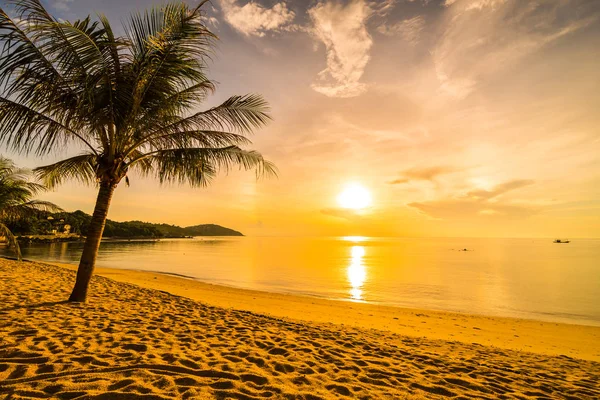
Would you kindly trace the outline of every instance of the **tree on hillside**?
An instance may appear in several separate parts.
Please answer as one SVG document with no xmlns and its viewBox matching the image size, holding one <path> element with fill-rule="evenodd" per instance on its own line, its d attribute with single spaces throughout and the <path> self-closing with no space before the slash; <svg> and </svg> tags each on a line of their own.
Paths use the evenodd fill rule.
<svg viewBox="0 0 600 400">
<path fill-rule="evenodd" d="M 154 175 L 161 182 L 187 183 L 193 186 L 204 186 L 220 171 L 236 167 L 255 170 L 257 175 L 274 174 L 276 169 L 260 153 L 242 148 L 252 143 L 246 135 L 270 121 L 268 105 L 262 97 L 254 94 L 231 97 L 221 104 L 203 111 L 195 110 L 216 87 L 206 76 L 206 62 L 213 50 L 216 37 L 206 27 L 201 9 L 205 1 L 193 9 L 182 3 L 164 4 L 142 13 L 133 13 L 124 25 L 125 35 L 117 37 L 105 15 L 73 21 L 64 21 L 50 15 L 39 0 L 11 0 L 12 17 L 0 8 L 0 41 L 2 48 L 0 59 L 0 142 L 18 151 L 40 155 L 77 146 L 81 153 L 34 171 L 51 188 L 69 179 L 98 186 L 98 194 L 70 301 L 85 301 L 109 207 L 114 190 L 133 171 L 143 176 Z"/>
<path fill-rule="evenodd" d="M 7 226 L 9 223 L 26 218 L 33 213 L 37 211 L 63 211 L 53 203 L 32 199 L 38 194 L 47 190 L 46 187 L 30 180 L 31 173 L 29 170 L 17 168 L 14 163 L 10 160 L 0 156 L 0 236 L 4 236 L 8 245 L 15 253 L 20 261 L 21 259 L 21 254 L 19 245 L 16 238 Z"/>
</svg>

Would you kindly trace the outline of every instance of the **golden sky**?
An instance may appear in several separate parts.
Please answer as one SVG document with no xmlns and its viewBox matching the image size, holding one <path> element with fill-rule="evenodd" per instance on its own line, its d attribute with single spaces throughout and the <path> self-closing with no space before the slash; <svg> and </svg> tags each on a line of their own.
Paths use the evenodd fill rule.
<svg viewBox="0 0 600 400">
<path fill-rule="evenodd" d="M 234 94 L 261 92 L 271 104 L 274 122 L 253 136 L 254 147 L 279 166 L 279 179 L 255 181 L 253 173 L 233 173 L 216 180 L 209 189 L 192 189 L 181 186 L 160 187 L 155 181 L 130 176 L 131 188 L 122 184 L 117 190 L 108 218 L 116 220 L 139 220 L 187 225 L 216 222 L 251 235 L 343 235 L 513 237 L 600 237 L 600 1 L 553 0 L 539 1 L 505 0 L 266 1 L 214 0 L 206 23 L 222 38 L 209 75 L 219 83 L 218 92 L 205 108 Z M 131 10 L 153 4 L 150 0 L 123 1 L 49 0 L 50 7 L 60 18 L 73 19 L 100 10 L 116 24 Z M 95 198 L 94 189 L 68 184 L 44 196 L 69 210 L 81 209 L 91 214 Z M 371 192 L 372 206 L 359 212 L 340 208 L 335 198 L 350 183 L 359 183 Z M 60 154 L 41 159 L 7 153 L 23 166 L 33 167 L 54 161 Z"/>
</svg>

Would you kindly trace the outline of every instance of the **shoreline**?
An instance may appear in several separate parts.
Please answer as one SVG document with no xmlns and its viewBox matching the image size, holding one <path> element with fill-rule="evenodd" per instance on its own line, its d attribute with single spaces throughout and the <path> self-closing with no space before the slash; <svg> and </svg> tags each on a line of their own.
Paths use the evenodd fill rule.
<svg viewBox="0 0 600 400">
<path fill-rule="evenodd" d="M 113 270 L 114 269 L 128 271 L 170 276 L 196 282 L 202 284 L 237 290 L 253 292 L 265 293 L 321 300 L 354 304 L 365 304 L 380 307 L 396 308 L 404 310 L 409 310 L 417 312 L 436 312 L 487 318 L 496 318 L 537 322 L 552 324 L 559 324 L 589 327 L 600 328 L 600 323 L 595 320 L 587 319 L 582 318 L 576 322 L 564 320 L 557 320 L 511 316 L 500 315 L 472 312 L 434 308 L 417 308 L 400 305 L 389 304 L 373 301 L 354 300 L 349 298 L 330 298 L 326 296 L 314 294 L 309 292 L 275 291 L 246 288 L 219 282 L 214 282 L 182 274 L 151 270 L 145 270 L 129 268 L 123 268 L 101 267 L 101 269 Z M 55 265 L 62 265 L 58 263 L 42 261 L 26 260 L 28 261 L 45 263 Z M 65 266 L 77 266 L 76 264 L 62 263 Z M 538 313 L 535 315 L 554 315 L 550 313 Z"/>
<path fill-rule="evenodd" d="M 244 311 L 297 321 L 324 323 L 391 332 L 397 334 L 436 340 L 453 341 L 469 344 L 476 344 L 510 350 L 524 351 L 556 356 L 560 355 L 594 361 L 600 361 L 600 327 L 556 322 L 421 309 L 405 308 L 375 304 L 254 290 L 203 282 L 193 278 L 168 273 L 143 271 L 132 269 L 96 268 L 95 274 L 123 283 L 127 283 L 184 297 L 213 306 Z M 75 264 L 45 263 L 74 271 L 78 268 Z"/>
<path fill-rule="evenodd" d="M 600 328 L 600 322 L 577 315 L 573 314 L 563 314 L 573 317 L 581 317 L 577 320 L 573 319 L 552 320 L 551 317 L 543 318 L 544 317 L 534 318 L 526 316 L 495 315 L 483 313 L 458 310 L 453 310 L 437 308 L 419 308 L 401 305 L 389 304 L 373 301 L 369 301 L 355 300 L 347 298 L 332 298 L 307 292 L 295 291 L 275 291 L 247 288 L 214 281 L 206 280 L 183 274 L 152 270 L 147 270 L 131 268 L 96 267 L 95 274 L 99 270 L 118 270 L 169 276 L 199 283 L 205 285 L 211 285 L 229 289 L 286 296 L 300 297 L 321 300 L 354 304 L 365 304 L 377 307 L 382 307 L 420 312 L 446 313 L 461 316 L 468 316 L 484 318 L 496 318 L 517 321 L 524 321 L 537 322 L 549 324 L 571 325 L 585 327 Z M 70 269 L 76 269 L 78 264 L 74 263 L 65 263 L 43 260 L 23 259 L 23 261 L 61 266 Z M 11 260 L 16 260 L 16 258 L 1 254 L 0 258 Z M 537 316 L 548 315 L 555 315 L 550 313 L 532 313 Z"/>
</svg>

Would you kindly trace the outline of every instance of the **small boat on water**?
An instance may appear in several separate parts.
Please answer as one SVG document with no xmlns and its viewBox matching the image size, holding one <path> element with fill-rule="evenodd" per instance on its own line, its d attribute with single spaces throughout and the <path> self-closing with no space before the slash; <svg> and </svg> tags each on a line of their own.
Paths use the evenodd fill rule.
<svg viewBox="0 0 600 400">
<path fill-rule="evenodd" d="M 557 239 L 552 243 L 565 244 L 571 243 L 570 242 L 570 240 L 565 240 Z"/>
</svg>

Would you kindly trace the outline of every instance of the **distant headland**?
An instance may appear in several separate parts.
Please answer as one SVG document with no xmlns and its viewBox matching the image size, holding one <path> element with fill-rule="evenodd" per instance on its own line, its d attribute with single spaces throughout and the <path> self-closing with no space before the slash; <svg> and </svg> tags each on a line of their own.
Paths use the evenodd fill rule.
<svg viewBox="0 0 600 400">
<path fill-rule="evenodd" d="M 73 212 L 50 213 L 42 212 L 31 215 L 27 218 L 13 223 L 10 227 L 14 234 L 18 236 L 21 242 L 41 242 L 76 241 L 85 236 L 91 220 L 91 215 L 78 210 Z M 140 239 L 183 238 L 197 236 L 244 236 L 241 232 L 215 224 L 203 224 L 184 227 L 162 223 L 160 224 L 138 221 L 119 222 L 107 220 L 102 238 L 125 239 Z"/>
</svg>

